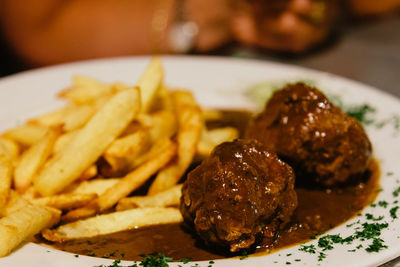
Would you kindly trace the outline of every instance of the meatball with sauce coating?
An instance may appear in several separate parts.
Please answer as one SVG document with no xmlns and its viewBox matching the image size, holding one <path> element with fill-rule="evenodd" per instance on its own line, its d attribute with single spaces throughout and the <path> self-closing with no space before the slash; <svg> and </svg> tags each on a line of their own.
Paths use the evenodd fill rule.
<svg viewBox="0 0 400 267">
<path fill-rule="evenodd" d="M 347 182 L 351 182 L 353 176 L 366 172 L 371 156 L 371 144 L 361 124 L 355 119 L 350 117 L 328 100 L 325 95 L 315 88 L 306 85 L 302 83 L 288 85 L 274 94 L 266 105 L 265 110 L 253 120 L 248 127 L 246 133 L 246 138 L 255 138 L 264 144 L 268 149 L 277 153 L 279 157 L 292 166 L 295 171 L 297 181 L 304 184 L 316 184 L 324 186 L 338 185 Z"/>
<path fill-rule="evenodd" d="M 297 196 L 294 190 L 294 183 L 295 177 L 291 167 L 279 159 L 274 152 L 268 152 L 262 144 L 255 140 L 236 140 L 232 142 L 225 142 L 216 147 L 210 156 L 202 162 L 199 166 L 189 173 L 187 179 L 183 185 L 180 209 L 186 223 L 193 226 L 200 237 L 206 242 L 229 248 L 232 253 L 243 249 L 249 248 L 254 244 L 261 242 L 265 245 L 272 243 L 279 230 L 285 227 L 290 220 L 293 213 L 297 206 Z"/>
</svg>

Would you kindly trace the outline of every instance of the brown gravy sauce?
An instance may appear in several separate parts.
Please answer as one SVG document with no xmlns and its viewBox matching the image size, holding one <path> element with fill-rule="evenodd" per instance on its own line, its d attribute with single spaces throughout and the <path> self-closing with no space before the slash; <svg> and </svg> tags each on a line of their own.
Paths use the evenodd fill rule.
<svg viewBox="0 0 400 267">
<path fill-rule="evenodd" d="M 378 163 L 373 159 L 365 176 L 360 178 L 360 183 L 340 188 L 327 190 L 308 188 L 296 188 L 299 204 L 290 227 L 281 232 L 272 246 L 265 248 L 257 248 L 254 255 L 264 255 L 272 251 L 296 244 L 310 239 L 310 236 L 323 233 L 345 222 L 360 213 L 360 211 L 374 200 L 378 192 L 380 172 Z M 146 255 L 154 252 L 158 252 L 178 260 L 184 258 L 189 258 L 193 260 L 210 260 L 231 257 L 236 255 L 225 253 L 215 248 L 209 249 L 189 231 L 178 224 L 167 224 L 154 226 L 97 237 L 70 241 L 62 243 L 50 244 L 56 248 L 77 254 L 116 259 L 131 260 L 142 260 L 141 255 Z M 242 133 L 246 124 L 250 117 L 250 113 L 239 111 L 228 111 L 224 113 L 223 120 L 212 122 L 207 126 L 211 128 L 231 125 L 239 128 Z"/>
</svg>

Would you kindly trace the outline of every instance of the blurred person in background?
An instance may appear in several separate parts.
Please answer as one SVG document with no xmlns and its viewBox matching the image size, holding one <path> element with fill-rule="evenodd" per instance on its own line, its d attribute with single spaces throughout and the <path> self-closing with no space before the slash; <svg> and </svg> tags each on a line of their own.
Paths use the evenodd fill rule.
<svg viewBox="0 0 400 267">
<path fill-rule="evenodd" d="M 186 53 L 190 51 L 205 52 L 211 51 L 233 41 L 277 51 L 301 54 L 324 42 L 342 19 L 345 9 L 355 17 L 373 16 L 396 12 L 400 6 L 400 0 L 218 0 L 72 0 L 68 1 L 54 0 L 41 0 L 40 2 L 32 0 L 0 0 L 0 21 L 3 37 L 19 59 L 29 67 L 33 67 L 92 58 L 159 53 Z"/>
</svg>

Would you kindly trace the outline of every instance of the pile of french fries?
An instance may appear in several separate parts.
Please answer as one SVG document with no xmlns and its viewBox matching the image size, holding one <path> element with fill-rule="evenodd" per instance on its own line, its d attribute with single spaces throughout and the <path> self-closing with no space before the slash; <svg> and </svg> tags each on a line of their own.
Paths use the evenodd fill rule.
<svg viewBox="0 0 400 267">
<path fill-rule="evenodd" d="M 154 56 L 135 86 L 118 83 L 109 84 L 88 77 L 78 76 L 73 78 L 72 86 L 61 92 L 58 96 L 68 102 L 65 107 L 29 120 L 25 124 L 6 131 L 0 136 L 0 256 L 6 256 L 22 243 L 38 233 L 48 240 L 58 242 L 79 238 L 90 237 L 157 224 L 181 222 L 182 218 L 178 209 L 181 193 L 180 181 L 195 157 L 205 157 L 221 142 L 233 140 L 238 137 L 238 130 L 231 127 L 208 130 L 205 125 L 206 118 L 218 116 L 218 111 L 202 111 L 190 92 L 181 90 L 169 90 L 163 82 L 164 72 L 161 59 Z M 146 196 L 138 196 L 135 191 L 152 180 Z"/>
</svg>

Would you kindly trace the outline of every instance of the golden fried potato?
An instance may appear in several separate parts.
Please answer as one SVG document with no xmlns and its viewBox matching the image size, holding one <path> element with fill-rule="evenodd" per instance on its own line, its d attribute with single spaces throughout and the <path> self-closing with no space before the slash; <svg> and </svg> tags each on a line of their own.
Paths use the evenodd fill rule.
<svg viewBox="0 0 400 267">
<path fill-rule="evenodd" d="M 42 229 L 47 228 L 55 224 L 59 221 L 60 214 L 57 210 L 38 206 L 31 204 L 27 201 L 19 197 L 17 193 L 13 192 L 10 196 L 9 206 L 4 217 L 0 219 L 0 236 L 1 240 L 0 245 L 0 258 L 7 255 L 22 242 L 28 238 L 40 232 Z"/>
<path fill-rule="evenodd" d="M 49 130 L 47 134 L 37 143 L 33 145 L 21 155 L 21 157 L 14 171 L 14 183 L 15 189 L 19 192 L 23 192 L 30 186 L 32 181 L 34 177 L 38 171 L 43 165 L 53 150 L 53 146 L 55 142 L 59 135 L 59 130 Z"/>
<path fill-rule="evenodd" d="M 147 112 L 151 108 L 156 95 L 158 91 L 159 91 L 163 81 L 164 75 L 161 59 L 158 57 L 153 57 L 151 61 L 139 79 L 138 86 L 140 87 L 141 93 L 142 112 Z"/>
<path fill-rule="evenodd" d="M 127 125 L 133 120 L 140 108 L 140 100 L 138 88 L 132 88 L 118 93 L 109 100 L 90 120 L 69 143 L 67 147 L 54 156 L 41 172 L 34 182 L 36 190 L 43 196 L 48 196 L 61 191 L 67 186 L 74 181 L 92 164 L 96 161 L 106 148 L 116 137 L 120 135 Z"/>
<path fill-rule="evenodd" d="M 52 196 L 44 197 L 33 199 L 30 200 L 30 202 L 36 205 L 39 205 L 53 207 L 62 210 L 68 210 L 81 207 L 86 205 L 92 201 L 97 198 L 97 194 L 93 193 L 91 194 L 60 194 Z"/>
<path fill-rule="evenodd" d="M 47 127 L 35 125 L 23 125 L 10 129 L 3 133 L 3 136 L 25 146 L 30 146 L 40 141 L 43 137 L 48 131 L 49 128 Z"/>
<path fill-rule="evenodd" d="M 80 238 L 86 238 L 113 233 L 125 230 L 135 229 L 141 227 L 159 224 L 174 223 L 178 223 L 182 221 L 182 217 L 179 210 L 175 208 L 145 208 L 143 209 L 134 209 L 115 212 L 86 219 L 66 224 L 63 225 L 53 230 L 47 229 L 42 232 L 43 237 L 51 241 L 60 242 Z"/>
<path fill-rule="evenodd" d="M 182 185 L 180 184 L 169 189 L 157 194 L 150 196 L 137 196 L 126 198 L 122 198 L 118 203 L 116 210 L 125 210 L 135 208 L 159 207 L 178 206 L 180 202 L 181 193 Z"/>
<path fill-rule="evenodd" d="M 178 144 L 178 159 L 159 172 L 156 178 L 150 187 L 148 194 L 151 195 L 161 192 L 171 187 L 176 184 L 189 166 L 192 161 L 196 151 L 197 145 L 199 141 L 203 123 L 202 120 L 200 108 L 195 101 L 193 96 L 190 92 L 182 91 L 175 91 L 171 94 L 174 101 L 179 126 L 177 138 Z"/>
</svg>

